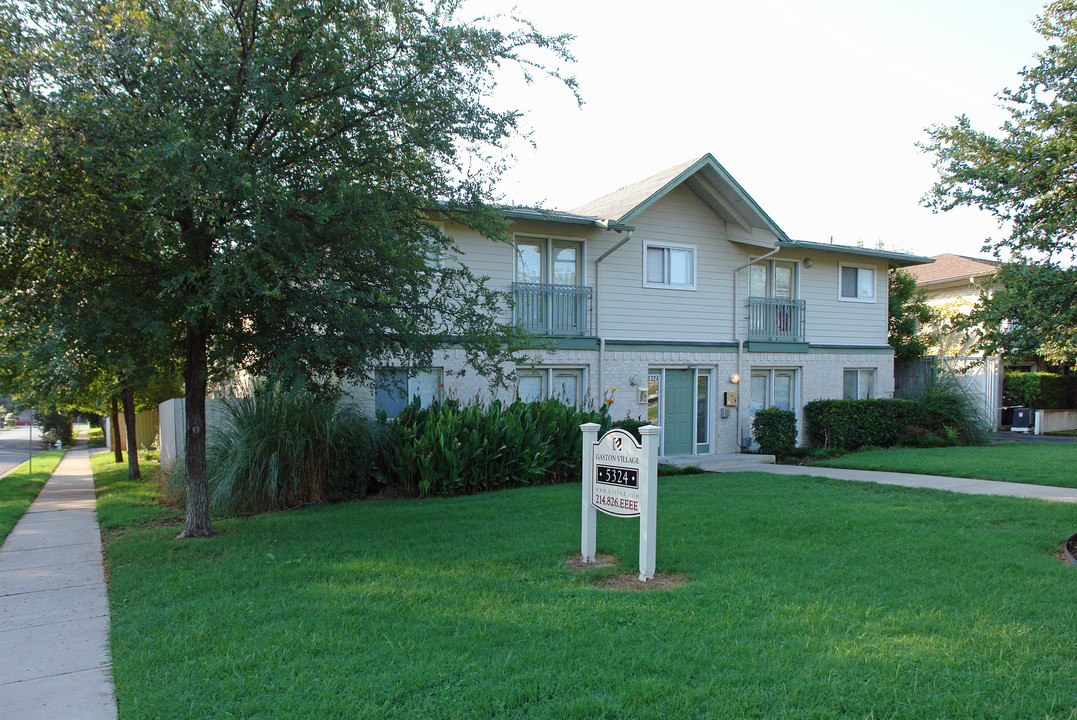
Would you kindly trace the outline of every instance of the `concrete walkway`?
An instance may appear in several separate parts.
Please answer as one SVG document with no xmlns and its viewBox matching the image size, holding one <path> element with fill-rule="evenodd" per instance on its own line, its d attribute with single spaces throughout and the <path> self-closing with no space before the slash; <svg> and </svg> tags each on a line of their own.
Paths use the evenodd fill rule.
<svg viewBox="0 0 1077 720">
<path fill-rule="evenodd" d="M 104 575 L 100 533 L 96 518 L 94 488 L 87 447 L 82 439 L 67 455 L 0 549 L 0 646 L 4 653 L 0 665 L 0 717 L 22 720 L 116 720 L 117 711 L 110 671 L 108 599 Z"/>
<path fill-rule="evenodd" d="M 929 488 L 968 494 L 1003 496 L 1066 502 L 1077 502 L 1077 489 L 1048 486 L 940 476 L 824 467 L 758 464 L 726 465 L 714 469 L 718 472 L 760 472 L 785 475 L 805 475 L 910 487 Z"/>
</svg>

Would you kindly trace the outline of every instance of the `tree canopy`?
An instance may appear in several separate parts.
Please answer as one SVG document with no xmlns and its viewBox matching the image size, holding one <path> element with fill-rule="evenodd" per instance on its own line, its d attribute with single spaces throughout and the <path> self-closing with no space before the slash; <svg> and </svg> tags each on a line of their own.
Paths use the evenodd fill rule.
<svg viewBox="0 0 1077 720">
<path fill-rule="evenodd" d="M 211 532 L 205 496 L 205 396 L 210 373 L 245 372 L 323 387 L 348 377 L 368 381 L 379 363 L 429 366 L 434 350 L 454 342 L 479 370 L 497 377 L 514 349 L 513 329 L 502 326 L 506 299 L 454 260 L 455 246 L 438 221 L 459 222 L 494 238 L 504 238 L 504 219 L 490 206 L 502 143 L 520 131 L 520 111 L 494 109 L 490 102 L 497 67 L 511 63 L 563 79 L 557 66 L 569 60 L 567 36 L 546 36 L 522 20 L 508 29 L 456 19 L 460 4 L 453 0 L 231 0 L 206 4 L 189 0 L 46 0 L 32 4 L 9 1 L 0 8 L 0 250 L 0 284 L 8 297 L 24 293 L 27 303 L 50 303 L 72 268 L 85 270 L 103 294 L 121 287 L 152 338 L 166 338 L 166 354 L 182 360 L 186 397 L 187 537 Z"/>
<path fill-rule="evenodd" d="M 959 116 L 954 124 L 931 127 L 924 149 L 935 156 L 935 166 L 941 177 L 924 200 L 931 208 L 944 211 L 960 206 L 975 207 L 993 214 L 1010 233 L 989 243 L 996 254 L 1009 253 L 1013 258 L 1055 263 L 1071 261 L 1077 251 L 1077 48 L 1077 0 L 1058 0 L 1048 4 L 1034 25 L 1048 43 L 1048 48 L 1036 56 L 1037 63 L 1019 71 L 1020 83 L 1015 89 L 1003 89 L 998 98 L 1009 117 L 996 135 L 974 129 L 968 117 Z"/>
<path fill-rule="evenodd" d="M 989 241 L 986 247 L 1009 263 L 1002 266 L 993 284 L 967 319 L 967 327 L 979 326 L 984 352 L 1018 358 L 1037 357 L 1059 365 L 1077 366 L 1077 311 L 1077 278 L 1072 267 L 1077 254 L 1077 0 L 1057 0 L 1047 5 L 1034 24 L 1048 45 L 1032 65 L 1020 70 L 1018 87 L 1001 91 L 999 98 L 1009 117 L 996 134 L 975 130 L 967 116 L 958 117 L 955 124 L 931 127 L 925 151 L 933 154 L 940 178 L 924 201 L 940 212 L 960 206 L 975 207 L 993 214 L 1007 234 Z"/>
<path fill-rule="evenodd" d="M 1041 360 L 1058 367 L 1077 368 L 1077 268 L 1063 268 L 1041 263 L 1004 263 L 999 269 L 991 288 L 986 288 L 965 321 L 967 327 L 975 328 L 981 334 L 980 345 L 986 354 L 998 355 L 1015 360 Z"/>
<path fill-rule="evenodd" d="M 933 313 L 926 301 L 926 293 L 916 288 L 916 279 L 906 270 L 899 268 L 890 270 L 888 300 L 889 305 L 888 322 L 888 343 L 895 349 L 895 363 L 904 364 L 924 356 L 930 343 L 922 331 L 922 326 L 932 321 Z"/>
</svg>

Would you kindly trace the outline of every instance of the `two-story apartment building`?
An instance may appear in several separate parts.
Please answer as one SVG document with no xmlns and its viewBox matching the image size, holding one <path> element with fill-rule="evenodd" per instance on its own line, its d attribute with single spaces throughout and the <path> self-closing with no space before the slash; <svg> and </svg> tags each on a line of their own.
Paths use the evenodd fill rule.
<svg viewBox="0 0 1077 720">
<path fill-rule="evenodd" d="M 815 398 L 884 397 L 893 393 L 893 352 L 887 343 L 887 268 L 929 262 L 923 258 L 884 251 L 791 240 L 709 153 L 567 212 L 524 209 L 508 210 L 514 244 L 492 242 L 465 228 L 448 224 L 470 268 L 514 296 L 513 319 L 538 337 L 552 341 L 552 347 L 516 369 L 516 388 L 489 388 L 477 374 L 448 377 L 444 371 L 464 368 L 463 353 L 448 349 L 440 352 L 434 368 L 422 370 L 385 369 L 386 379 L 408 375 L 406 396 L 388 381 L 356 399 L 392 413 L 417 394 L 425 401 L 451 394 L 461 399 L 560 396 L 571 402 L 611 402 L 613 417 L 645 418 L 662 427 L 661 452 L 664 456 L 735 452 L 750 438 L 751 419 L 758 408 L 776 406 L 796 411 L 802 425 L 802 405 Z"/>
</svg>

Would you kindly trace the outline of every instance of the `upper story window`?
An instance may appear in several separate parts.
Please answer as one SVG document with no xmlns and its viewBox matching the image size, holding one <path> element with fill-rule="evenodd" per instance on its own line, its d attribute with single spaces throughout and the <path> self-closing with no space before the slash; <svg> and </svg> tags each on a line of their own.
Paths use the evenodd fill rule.
<svg viewBox="0 0 1077 720">
<path fill-rule="evenodd" d="M 695 290 L 695 275 L 696 255 L 694 246 L 652 242 L 645 242 L 644 247 L 644 287 L 653 287 Z"/>
<path fill-rule="evenodd" d="M 521 236 L 516 236 L 516 259 L 515 282 L 583 286 L 583 246 L 581 242 L 567 239 Z"/>
<path fill-rule="evenodd" d="M 792 299 L 796 297 L 796 274 L 797 262 L 769 260 L 749 266 L 750 275 L 749 284 L 749 297 L 768 297 L 780 299 Z"/>
<path fill-rule="evenodd" d="M 848 265 L 841 263 L 839 267 L 839 300 L 846 301 L 875 303 L 876 298 L 876 269 L 871 267 Z"/>
</svg>

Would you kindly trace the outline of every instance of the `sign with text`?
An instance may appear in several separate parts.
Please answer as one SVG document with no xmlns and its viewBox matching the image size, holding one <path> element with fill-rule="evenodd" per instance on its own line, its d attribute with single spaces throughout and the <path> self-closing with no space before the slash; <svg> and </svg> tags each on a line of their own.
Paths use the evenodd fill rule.
<svg viewBox="0 0 1077 720">
<path fill-rule="evenodd" d="M 593 507 L 608 515 L 619 517 L 640 517 L 640 476 L 642 449 L 629 432 L 619 429 L 614 429 L 605 434 L 593 447 L 593 478 L 591 500 Z"/>
</svg>

